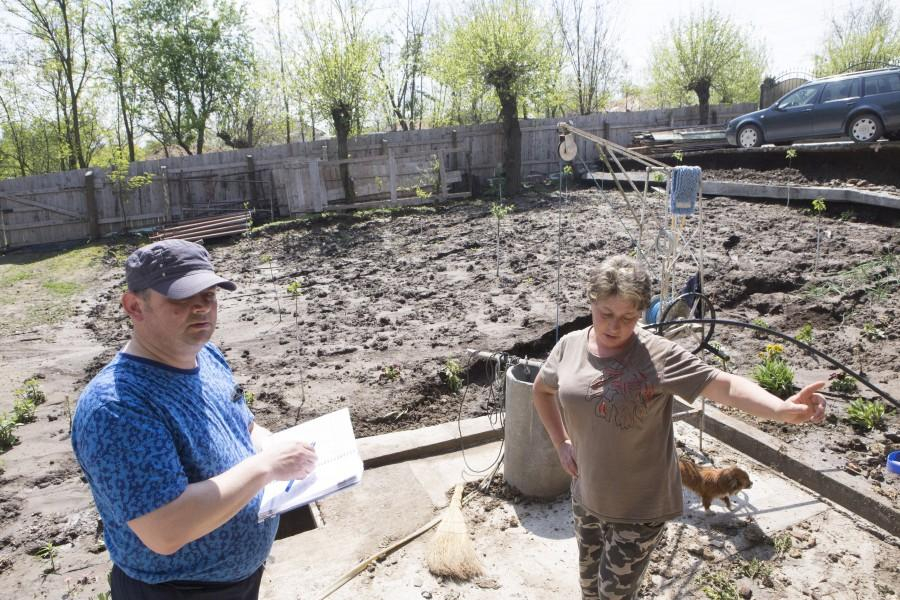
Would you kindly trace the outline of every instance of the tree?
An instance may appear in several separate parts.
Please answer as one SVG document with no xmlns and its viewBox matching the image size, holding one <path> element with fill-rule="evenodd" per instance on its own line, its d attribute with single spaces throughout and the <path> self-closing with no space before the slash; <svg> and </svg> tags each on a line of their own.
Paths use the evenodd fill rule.
<svg viewBox="0 0 900 600">
<path fill-rule="evenodd" d="M 125 145 L 128 151 L 128 162 L 135 162 L 135 134 L 134 127 L 137 92 L 134 82 L 128 53 L 130 49 L 124 44 L 121 16 L 117 13 L 115 0 L 104 0 L 101 6 L 104 19 L 95 29 L 94 36 L 98 44 L 110 61 L 104 70 L 116 96 L 118 116 L 125 133 Z M 121 139 L 118 146 L 122 146 Z"/>
<path fill-rule="evenodd" d="M 557 24 L 567 58 L 575 80 L 574 93 L 579 113 L 585 115 L 602 109 L 608 101 L 617 79 L 622 60 L 616 48 L 610 14 L 609 3 L 603 0 L 570 0 L 552 0 Z"/>
<path fill-rule="evenodd" d="M 205 147 L 208 122 L 211 116 L 229 102 L 238 97 L 252 78 L 253 63 L 243 9 L 239 9 L 229 0 L 213 0 L 211 9 L 204 0 L 136 0 L 127 10 L 131 27 L 131 44 L 136 53 L 133 63 L 134 72 L 155 115 L 152 122 L 144 124 L 144 129 L 165 145 L 173 141 L 189 154 L 201 154 Z"/>
<path fill-rule="evenodd" d="M 865 3 L 851 5 L 844 14 L 832 18 L 830 30 L 825 39 L 823 53 L 814 57 L 816 76 L 825 76 L 853 70 L 878 67 L 885 63 L 900 64 L 900 12 L 885 0 L 870 0 Z"/>
<path fill-rule="evenodd" d="M 421 78 L 424 70 L 425 54 L 424 40 L 430 7 L 430 0 L 426 0 L 418 13 L 414 12 L 412 0 L 408 0 L 404 22 L 404 28 L 400 35 L 399 52 L 395 55 L 390 54 L 391 44 L 384 44 L 382 54 L 378 62 L 380 78 L 385 90 L 385 97 L 388 104 L 389 120 L 396 123 L 403 130 L 415 129 L 417 111 L 421 118 L 422 102 L 417 99 L 417 83 L 420 85 L 418 93 L 422 95 Z"/>
<path fill-rule="evenodd" d="M 764 48 L 755 45 L 748 35 L 726 17 L 708 7 L 703 7 L 696 13 L 692 13 L 686 21 L 672 22 L 670 42 L 660 42 L 653 47 L 651 62 L 651 91 L 662 101 L 684 101 L 686 92 L 695 93 L 699 104 L 700 124 L 708 124 L 710 98 L 714 97 L 723 102 L 753 101 L 758 95 L 758 88 L 766 62 Z"/>
<path fill-rule="evenodd" d="M 549 74 L 558 63 L 559 50 L 554 47 L 552 34 L 534 7 L 525 0 L 470 0 L 461 13 L 446 27 L 441 41 L 434 53 L 433 59 L 439 80 L 454 89 L 474 89 L 487 87 L 497 95 L 503 125 L 504 149 L 503 165 L 508 193 L 515 193 L 521 188 L 521 133 L 518 120 L 521 100 L 528 98 L 533 89 L 542 81 L 551 78 Z"/>
<path fill-rule="evenodd" d="M 81 135 L 82 120 L 80 110 L 80 99 L 88 76 L 89 58 L 87 24 L 89 1 L 85 0 L 8 0 L 7 5 L 10 11 L 27 23 L 28 28 L 25 32 L 41 42 L 47 54 L 47 61 L 53 63 L 61 77 L 59 91 L 57 95 L 58 107 L 65 121 L 65 133 L 72 159 L 70 167 L 87 168 L 88 162 Z"/>
<path fill-rule="evenodd" d="M 322 11 L 322 19 L 309 19 L 313 25 L 305 29 L 305 65 L 302 70 L 305 78 L 307 93 L 318 112 L 330 116 L 337 137 L 339 159 L 348 159 L 348 139 L 351 133 L 359 131 L 364 113 L 370 100 L 368 92 L 373 82 L 375 60 L 379 53 L 378 40 L 363 28 L 365 7 L 356 0 L 333 0 L 329 11 Z M 355 200 L 355 191 L 347 163 L 341 163 L 339 168 L 346 201 Z"/>
</svg>

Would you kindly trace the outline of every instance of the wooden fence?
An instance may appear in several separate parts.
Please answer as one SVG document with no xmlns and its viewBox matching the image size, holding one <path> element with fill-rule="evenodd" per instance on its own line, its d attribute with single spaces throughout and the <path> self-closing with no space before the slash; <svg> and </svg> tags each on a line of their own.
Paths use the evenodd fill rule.
<svg viewBox="0 0 900 600">
<path fill-rule="evenodd" d="M 100 237 L 125 230 L 147 228 L 185 219 L 249 209 L 279 218 L 307 212 L 354 208 L 380 203 L 412 203 L 427 196 L 443 199 L 470 195 L 476 181 L 501 174 L 504 142 L 500 123 L 475 126 L 372 134 L 349 140 L 350 159 L 337 160 L 337 141 L 333 138 L 308 142 L 131 163 L 130 175 L 152 174 L 151 184 L 121 193 L 103 169 L 78 170 L 0 181 L 0 249 Z M 696 106 L 666 110 L 602 113 L 570 118 L 573 125 L 623 145 L 630 145 L 632 130 L 695 125 L 699 121 Z M 522 176 L 544 175 L 559 170 L 557 119 L 522 119 Z M 721 123 L 755 108 L 753 104 L 711 106 L 713 121 Z M 344 199 L 339 168 L 346 163 L 358 198 L 351 204 Z M 593 163 L 598 158 L 593 145 L 580 140 L 576 165 Z"/>
</svg>

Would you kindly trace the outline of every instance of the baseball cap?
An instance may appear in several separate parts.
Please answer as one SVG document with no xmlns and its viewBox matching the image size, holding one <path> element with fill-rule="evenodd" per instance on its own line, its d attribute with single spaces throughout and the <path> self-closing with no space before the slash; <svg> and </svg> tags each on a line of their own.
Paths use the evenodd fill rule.
<svg viewBox="0 0 900 600">
<path fill-rule="evenodd" d="M 179 239 L 168 239 L 146 245 L 134 251 L 128 258 L 125 265 L 126 279 L 129 291 L 139 291 L 151 289 L 172 299 L 179 300 L 187 298 L 216 285 L 231 291 L 237 289 L 234 283 L 215 274 L 207 250 L 202 246 L 193 242 Z"/>
</svg>

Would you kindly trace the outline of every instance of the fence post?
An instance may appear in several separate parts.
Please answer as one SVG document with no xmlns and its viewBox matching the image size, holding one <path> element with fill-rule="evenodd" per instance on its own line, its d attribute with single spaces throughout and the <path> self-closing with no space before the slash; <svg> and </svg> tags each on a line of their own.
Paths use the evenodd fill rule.
<svg viewBox="0 0 900 600">
<path fill-rule="evenodd" d="M 397 184 L 396 161 L 393 148 L 388 148 L 388 167 L 389 175 L 390 197 L 392 202 L 397 202 Z"/>
<path fill-rule="evenodd" d="M 172 221 L 171 205 L 169 191 L 168 172 L 168 168 L 165 164 L 160 167 L 162 179 L 163 193 L 165 212 L 165 222 L 168 223 Z"/>
<path fill-rule="evenodd" d="M 252 154 L 246 154 L 248 191 L 250 200 L 250 206 L 255 210 L 258 206 L 258 198 L 256 182 L 255 163 L 254 158 Z"/>
<path fill-rule="evenodd" d="M 450 165 L 449 166 L 451 170 L 458 170 L 458 154 L 455 152 L 453 152 L 449 161 Z M 456 129 L 451 130 L 451 150 L 456 150 L 458 143 L 458 133 Z"/>
<path fill-rule="evenodd" d="M 93 169 L 85 172 L 85 179 L 84 186 L 89 238 L 91 240 L 96 240 L 100 238 L 99 226 L 95 193 L 95 177 Z"/>
</svg>

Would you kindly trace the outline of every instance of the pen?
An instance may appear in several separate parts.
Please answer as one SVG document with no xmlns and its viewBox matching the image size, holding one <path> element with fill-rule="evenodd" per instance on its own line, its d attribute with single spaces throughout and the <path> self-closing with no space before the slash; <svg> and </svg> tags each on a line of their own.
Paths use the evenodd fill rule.
<svg viewBox="0 0 900 600">
<path fill-rule="evenodd" d="M 295 480 L 293 479 L 288 482 L 284 491 L 285 493 L 289 492 Z M 316 441 L 313 441 L 309 443 L 312 447 L 314 449 L 316 445 Z"/>
</svg>

